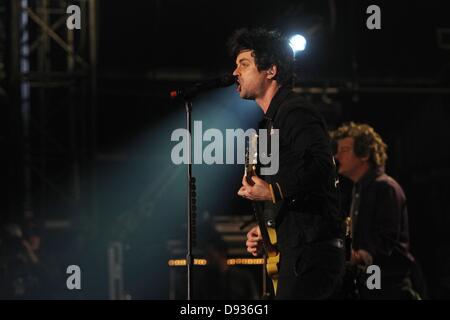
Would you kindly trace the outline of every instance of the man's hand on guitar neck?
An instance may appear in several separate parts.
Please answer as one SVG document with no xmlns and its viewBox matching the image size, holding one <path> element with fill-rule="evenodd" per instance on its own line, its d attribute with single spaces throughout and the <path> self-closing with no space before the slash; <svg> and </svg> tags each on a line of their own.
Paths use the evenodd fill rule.
<svg viewBox="0 0 450 320">
<path fill-rule="evenodd" d="M 242 181 L 242 186 L 238 192 L 238 195 L 247 199 L 255 201 L 266 201 L 264 200 L 272 201 L 272 195 L 270 191 L 269 184 L 254 174 L 251 178 L 255 185 L 250 185 L 247 181 L 246 175 L 244 175 Z"/>
<path fill-rule="evenodd" d="M 261 232 L 259 226 L 254 226 L 247 234 L 247 242 L 246 240 L 247 251 L 256 257 L 257 256 L 262 254 L 262 237 Z"/>
</svg>

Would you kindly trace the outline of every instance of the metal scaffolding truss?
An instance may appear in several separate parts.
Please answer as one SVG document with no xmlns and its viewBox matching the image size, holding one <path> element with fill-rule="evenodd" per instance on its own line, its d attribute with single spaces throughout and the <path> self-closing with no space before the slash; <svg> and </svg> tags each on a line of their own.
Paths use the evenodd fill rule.
<svg viewBox="0 0 450 320">
<path fill-rule="evenodd" d="M 18 196 L 14 197 L 15 205 L 11 206 L 14 215 L 21 217 L 39 216 L 46 219 L 49 214 L 56 219 L 64 219 L 80 207 L 81 200 L 85 206 L 88 202 L 92 211 L 95 199 L 84 199 L 80 188 L 82 176 L 90 177 L 88 187 L 92 196 L 95 185 L 93 161 L 96 147 L 95 134 L 96 130 L 95 125 L 97 45 L 97 0 L 13 0 L 8 3 L 6 11 L 10 13 L 8 46 L 9 50 L 9 58 L 10 102 L 14 121 L 10 133 L 18 148 L 20 163 L 22 170 L 20 174 L 23 182 Z M 80 7 L 81 29 L 69 30 L 65 23 L 72 13 L 66 10 L 71 4 Z M 59 211 L 60 216 L 51 211 Z"/>
</svg>

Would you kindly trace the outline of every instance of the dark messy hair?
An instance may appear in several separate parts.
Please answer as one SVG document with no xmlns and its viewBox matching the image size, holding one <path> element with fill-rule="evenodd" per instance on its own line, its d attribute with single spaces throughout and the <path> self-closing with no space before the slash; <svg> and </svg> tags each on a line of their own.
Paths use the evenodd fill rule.
<svg viewBox="0 0 450 320">
<path fill-rule="evenodd" d="M 286 38 L 284 38 L 278 31 L 269 31 L 261 28 L 248 30 L 246 28 L 235 31 L 228 41 L 228 47 L 230 55 L 235 59 L 242 51 L 251 50 L 257 67 L 259 71 L 266 70 L 275 65 L 277 68 L 277 74 L 275 78 L 280 85 L 285 86 L 292 86 L 293 68 L 293 52 Z"/>
<path fill-rule="evenodd" d="M 383 141 L 380 135 L 369 125 L 359 123 L 349 122 L 343 124 L 343 125 L 330 133 L 332 139 L 336 144 L 338 140 L 350 137 L 354 139 L 354 144 L 353 148 L 356 155 L 361 158 L 362 157 L 369 156 L 369 162 L 374 168 L 384 167 L 387 159 L 387 146 Z"/>
</svg>

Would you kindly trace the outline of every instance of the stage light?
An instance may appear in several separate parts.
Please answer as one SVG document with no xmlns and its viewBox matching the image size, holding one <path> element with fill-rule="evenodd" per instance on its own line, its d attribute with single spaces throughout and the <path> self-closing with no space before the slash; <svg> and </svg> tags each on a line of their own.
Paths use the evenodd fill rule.
<svg viewBox="0 0 450 320">
<path fill-rule="evenodd" d="M 293 36 L 290 39 L 289 45 L 290 45 L 294 53 L 294 55 L 297 51 L 301 51 L 305 50 L 305 49 L 307 42 L 305 38 L 301 35 L 297 34 Z"/>
</svg>

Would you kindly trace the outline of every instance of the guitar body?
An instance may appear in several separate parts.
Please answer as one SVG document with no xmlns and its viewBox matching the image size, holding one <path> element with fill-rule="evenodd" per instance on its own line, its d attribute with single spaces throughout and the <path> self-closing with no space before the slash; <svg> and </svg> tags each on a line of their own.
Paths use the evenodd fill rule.
<svg viewBox="0 0 450 320">
<path fill-rule="evenodd" d="M 274 220 L 270 213 L 268 214 L 267 208 L 264 208 L 264 203 L 253 202 L 254 213 L 256 217 L 257 222 L 260 229 L 263 240 L 263 247 L 266 259 L 266 270 L 269 277 L 273 280 L 278 279 L 278 265 L 280 257 L 279 251 L 277 249 L 277 237 L 276 232 L 275 225 L 271 223 Z M 274 289 L 276 290 L 276 286 Z"/>
</svg>

